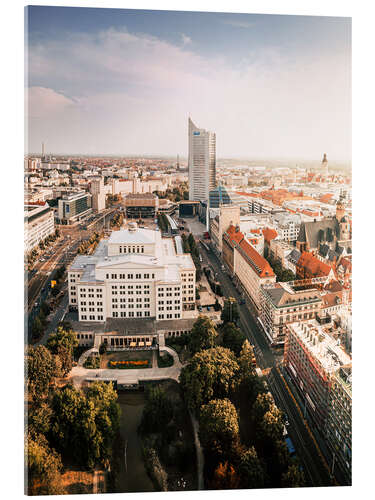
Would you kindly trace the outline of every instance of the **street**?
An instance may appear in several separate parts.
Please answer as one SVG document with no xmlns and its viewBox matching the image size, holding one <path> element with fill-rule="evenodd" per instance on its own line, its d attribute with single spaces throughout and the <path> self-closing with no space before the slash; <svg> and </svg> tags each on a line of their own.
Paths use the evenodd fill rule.
<svg viewBox="0 0 375 500">
<path fill-rule="evenodd" d="M 273 352 L 251 313 L 248 305 L 238 305 L 240 317 L 240 326 L 243 331 L 253 346 L 258 366 L 268 374 L 267 381 L 271 392 L 281 409 L 288 414 L 290 424 L 288 429 L 304 469 L 307 482 L 311 486 L 328 486 L 332 484 L 327 466 L 309 430 L 306 426 L 304 419 L 292 396 L 286 388 L 283 379 L 278 370 L 282 355 Z M 211 266 L 221 284 L 225 297 L 233 297 L 239 302 L 240 295 L 227 273 L 221 269 L 222 263 L 212 251 L 208 252 L 200 245 L 200 250 L 204 264 Z"/>
</svg>

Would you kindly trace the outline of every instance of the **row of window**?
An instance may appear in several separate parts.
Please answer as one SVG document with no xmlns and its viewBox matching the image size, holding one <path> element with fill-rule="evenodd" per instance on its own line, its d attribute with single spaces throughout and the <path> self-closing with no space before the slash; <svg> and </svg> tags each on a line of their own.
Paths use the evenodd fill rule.
<svg viewBox="0 0 375 500">
<path fill-rule="evenodd" d="M 126 312 L 124 311 L 120 312 L 120 316 L 119 317 L 119 312 L 113 310 L 112 317 L 116 318 L 120 317 L 124 318 L 125 317 L 150 317 L 150 312 L 148 311 L 143 311 L 145 312 L 139 311 L 137 311 L 136 314 L 132 311 Z"/>
<path fill-rule="evenodd" d="M 144 253 L 144 246 L 119 246 L 119 253 Z"/>
<path fill-rule="evenodd" d="M 174 314 L 170 313 L 165 314 L 167 315 L 161 314 L 158 315 L 158 319 L 160 320 L 164 319 L 164 315 L 166 318 L 167 319 L 172 319 Z M 181 315 L 179 314 L 181 313 L 175 313 L 174 316 L 174 318 L 179 319 Z"/>
<path fill-rule="evenodd" d="M 106 279 L 132 279 L 130 280 L 137 279 L 150 279 L 154 279 L 156 274 L 152 273 L 153 274 L 147 273 L 143 274 L 139 273 L 133 274 L 135 273 L 124 274 L 110 273 L 112 274 L 107 273 L 106 275 Z"/>
</svg>

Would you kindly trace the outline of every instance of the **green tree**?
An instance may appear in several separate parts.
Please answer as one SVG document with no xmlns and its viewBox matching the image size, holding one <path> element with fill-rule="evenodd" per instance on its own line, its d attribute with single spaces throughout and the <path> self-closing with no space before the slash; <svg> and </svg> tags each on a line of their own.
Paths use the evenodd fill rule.
<svg viewBox="0 0 375 500">
<path fill-rule="evenodd" d="M 240 350 L 238 361 L 240 366 L 241 376 L 242 379 L 246 379 L 254 375 L 255 371 L 254 364 L 255 359 L 254 350 L 248 339 L 245 339 L 242 345 L 241 352 Z"/>
<path fill-rule="evenodd" d="M 27 469 L 27 487 L 29 495 L 53 495 L 64 494 L 65 491 L 61 483 L 61 476 L 60 472 L 62 467 L 61 457 L 55 450 L 50 448 L 46 439 L 42 436 L 37 436 L 33 437 L 29 434 L 26 440 L 25 452 Z"/>
<path fill-rule="evenodd" d="M 266 393 L 262 393 L 258 395 L 252 407 L 252 416 L 255 422 L 260 423 L 265 413 L 269 411 L 274 405 L 274 401 L 272 396 L 269 391 Z"/>
<path fill-rule="evenodd" d="M 188 346 L 191 353 L 194 354 L 204 349 L 214 347 L 217 334 L 214 323 L 206 316 L 200 316 L 194 323 L 189 338 L 189 342 Z"/>
<path fill-rule="evenodd" d="M 288 467 L 286 472 L 282 475 L 281 480 L 281 487 L 302 487 L 306 486 L 305 476 L 302 470 L 300 470 L 297 464 L 293 464 Z"/>
<path fill-rule="evenodd" d="M 48 402 L 44 401 L 39 401 L 30 406 L 28 414 L 28 429 L 30 434 L 35 435 L 41 434 L 46 436 L 50 429 L 52 413 L 52 410 Z"/>
<path fill-rule="evenodd" d="M 164 390 L 159 386 L 151 386 L 147 391 L 146 396 L 147 400 L 142 415 L 140 426 L 140 432 L 145 433 L 162 431 L 168 424 L 171 420 L 173 416 L 173 404 L 170 398 L 168 398 Z"/>
<path fill-rule="evenodd" d="M 37 339 L 41 337 L 44 331 L 44 327 L 42 322 L 40 316 L 36 316 L 32 324 L 31 331 L 32 339 L 36 340 Z"/>
<path fill-rule="evenodd" d="M 234 443 L 239 440 L 239 426 L 238 417 L 236 409 L 229 399 L 214 399 L 201 407 L 199 419 L 199 437 L 203 447 L 209 452 L 218 456 L 227 457 Z"/>
<path fill-rule="evenodd" d="M 228 297 L 230 298 L 224 300 L 224 306 L 221 315 L 221 320 L 225 323 L 229 322 L 234 323 L 236 323 L 239 319 L 239 313 L 237 301 L 232 297 Z"/>
<path fill-rule="evenodd" d="M 254 447 L 251 447 L 242 454 L 240 461 L 239 468 L 239 473 L 241 480 L 241 487 L 246 489 L 263 488 L 266 482 L 266 475 L 265 471 L 264 466 L 258 456 L 256 451 Z"/>
<path fill-rule="evenodd" d="M 229 322 L 224 324 L 223 331 L 223 346 L 232 350 L 237 357 L 239 355 L 244 342 L 246 338 L 243 332 L 232 323 Z"/>
<path fill-rule="evenodd" d="M 42 346 L 33 347 L 29 346 L 27 350 L 25 358 L 26 366 L 26 378 L 27 388 L 32 398 L 44 396 L 47 393 L 49 385 L 55 374 L 55 365 L 53 357 L 46 347 Z"/>
<path fill-rule="evenodd" d="M 59 325 L 55 333 L 51 334 L 47 342 L 47 347 L 51 352 L 59 357 L 61 361 L 62 374 L 65 376 L 71 370 L 72 366 L 74 349 L 78 346 L 78 341 L 75 333 L 71 330 L 66 330 Z"/>
<path fill-rule="evenodd" d="M 188 365 L 183 368 L 180 375 L 180 381 L 184 396 L 190 410 L 198 412 L 202 404 L 206 404 L 210 400 L 214 398 L 226 398 L 236 389 L 239 370 L 239 366 L 233 353 L 228 349 L 221 347 L 215 347 L 197 353 L 193 356 Z"/>
<path fill-rule="evenodd" d="M 281 273 L 281 279 L 278 281 L 286 282 L 290 281 L 294 281 L 296 278 L 295 274 L 290 270 L 288 269 L 283 269 Z"/>
<path fill-rule="evenodd" d="M 96 382 L 89 387 L 86 394 L 70 385 L 66 386 L 55 392 L 52 401 L 53 416 L 51 430 L 51 438 L 54 445 L 63 455 L 72 459 L 78 464 L 92 468 L 98 463 L 104 464 L 110 458 L 112 442 L 119 426 L 120 408 L 117 402 L 117 394 L 112 385 L 104 382 Z"/>
</svg>

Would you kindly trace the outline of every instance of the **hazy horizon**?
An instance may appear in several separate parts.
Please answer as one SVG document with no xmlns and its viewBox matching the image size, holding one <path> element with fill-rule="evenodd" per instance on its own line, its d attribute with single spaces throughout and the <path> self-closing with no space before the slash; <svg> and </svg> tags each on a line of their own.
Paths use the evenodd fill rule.
<svg viewBox="0 0 375 500">
<path fill-rule="evenodd" d="M 27 60 L 28 78 L 25 91 L 28 113 L 28 151 L 41 151 L 41 143 L 46 142 L 46 153 L 55 155 L 146 156 L 186 156 L 188 140 L 187 121 L 189 114 L 198 127 L 216 132 L 218 158 L 306 161 L 320 161 L 324 152 L 330 161 L 351 163 L 351 22 L 349 18 L 157 11 L 68 7 L 32 7 L 27 8 Z"/>
</svg>

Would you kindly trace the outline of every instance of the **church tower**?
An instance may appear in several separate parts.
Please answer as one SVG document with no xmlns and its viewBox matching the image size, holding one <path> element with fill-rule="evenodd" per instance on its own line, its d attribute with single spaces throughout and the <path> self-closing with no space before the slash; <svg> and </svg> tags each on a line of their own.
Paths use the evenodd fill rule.
<svg viewBox="0 0 375 500">
<path fill-rule="evenodd" d="M 322 162 L 321 166 L 322 174 L 326 176 L 328 176 L 328 161 L 326 153 L 324 153 Z"/>
<path fill-rule="evenodd" d="M 342 197 L 340 195 L 340 198 L 336 205 L 336 218 L 339 223 L 340 223 L 341 219 L 345 216 L 345 205 Z"/>
</svg>

